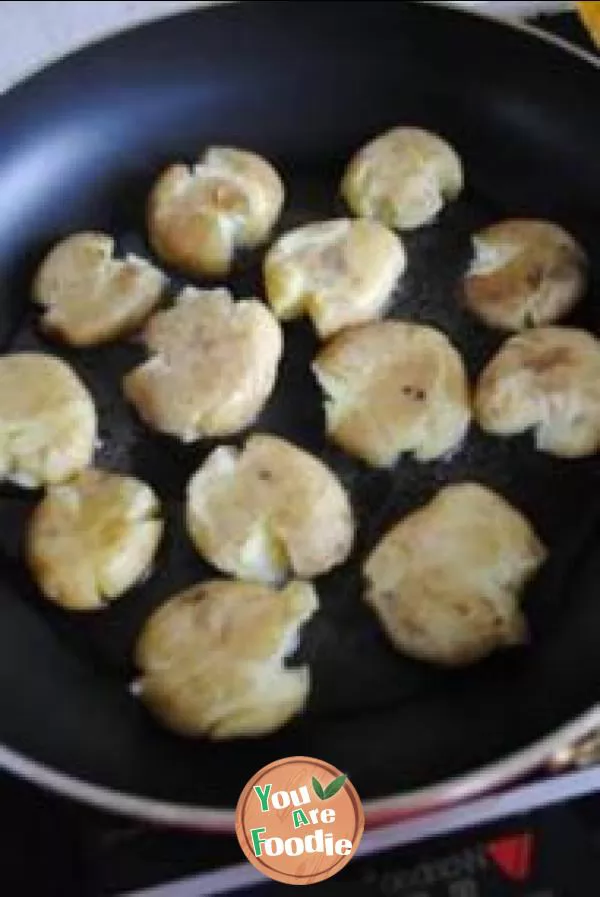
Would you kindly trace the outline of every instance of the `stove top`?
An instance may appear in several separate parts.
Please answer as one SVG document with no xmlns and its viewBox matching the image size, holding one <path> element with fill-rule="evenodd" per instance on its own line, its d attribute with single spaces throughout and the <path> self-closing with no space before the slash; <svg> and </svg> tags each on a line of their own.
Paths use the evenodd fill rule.
<svg viewBox="0 0 600 897">
<path fill-rule="evenodd" d="M 408 897 L 597 897 L 600 887 L 600 794 L 600 768 L 595 768 L 538 779 L 501 794 L 481 799 L 458 808 L 365 834 L 359 854 L 333 881 L 311 887 L 311 895 Z M 244 897 L 268 897 L 282 891 L 282 886 L 267 882 L 245 861 L 235 839 L 175 832 L 139 825 L 43 795 L 33 787 L 7 777 L 0 777 L 0 798 L 6 817 L 0 851 L 0 895 L 55 897 L 104 897 L 127 894 L 131 897 L 194 897 L 211 894 L 238 894 Z"/>
</svg>

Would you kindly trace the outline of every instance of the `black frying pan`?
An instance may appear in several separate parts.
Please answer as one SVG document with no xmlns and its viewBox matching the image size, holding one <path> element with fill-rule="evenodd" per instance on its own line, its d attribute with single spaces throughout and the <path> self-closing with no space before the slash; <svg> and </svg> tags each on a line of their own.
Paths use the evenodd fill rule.
<svg viewBox="0 0 600 897">
<path fill-rule="evenodd" d="M 1 494 L 0 707 L 0 763 L 37 781 L 97 804 L 163 821 L 229 827 L 237 798 L 249 775 L 274 758 L 302 753 L 322 758 L 347 771 L 365 802 L 369 820 L 459 797 L 518 774 L 600 719 L 600 554 L 595 549 L 600 508 L 600 459 L 563 462 L 534 452 L 530 437 L 501 441 L 472 429 L 466 447 L 451 460 L 422 465 L 404 459 L 392 472 L 371 471 L 326 445 L 319 393 L 307 367 L 317 348 L 310 328 L 300 323 L 287 327 L 283 373 L 258 428 L 282 434 L 326 459 L 349 487 L 361 522 L 356 561 L 317 582 L 324 610 L 306 629 L 298 657 L 312 664 L 314 685 L 308 714 L 273 737 L 225 744 L 182 740 L 159 729 L 129 693 L 131 647 L 144 618 L 169 594 L 212 573 L 196 556 L 182 530 L 183 485 L 213 445 L 184 446 L 148 433 L 121 399 L 118 380 L 141 356 L 133 342 L 79 353 L 48 344 L 37 333 L 28 295 L 32 271 L 51 242 L 77 228 L 101 228 L 115 233 L 122 248 L 144 252 L 144 202 L 153 179 L 166 162 L 194 158 L 206 143 L 230 143 L 262 151 L 281 168 L 290 193 L 281 228 L 342 211 L 335 193 L 345 161 L 364 140 L 397 123 L 417 124 L 443 134 L 457 147 L 465 163 L 468 189 L 434 224 L 406 236 L 410 267 L 392 314 L 440 326 L 463 352 L 473 377 L 499 344 L 499 336 L 476 323 L 461 307 L 456 284 L 469 259 L 471 230 L 505 215 L 548 216 L 569 228 L 592 257 L 592 287 L 572 322 L 600 331 L 600 177 L 599 70 L 593 61 L 531 31 L 440 8 L 409 3 L 242 3 L 145 26 L 76 53 L 18 86 L 0 100 L 0 336 L 4 350 L 42 346 L 67 358 L 90 386 L 98 402 L 103 440 L 98 464 L 139 474 L 157 489 L 167 508 L 169 530 L 154 576 L 101 614 L 69 614 L 42 601 L 20 561 L 23 525 L 38 497 L 3 485 Z M 527 598 L 532 644 L 460 672 L 439 671 L 393 653 L 360 597 L 359 561 L 387 526 L 446 483 L 467 478 L 490 484 L 529 516 L 552 551 L 551 559 Z M 259 255 L 245 260 L 232 281 L 238 296 L 260 290 Z"/>
</svg>

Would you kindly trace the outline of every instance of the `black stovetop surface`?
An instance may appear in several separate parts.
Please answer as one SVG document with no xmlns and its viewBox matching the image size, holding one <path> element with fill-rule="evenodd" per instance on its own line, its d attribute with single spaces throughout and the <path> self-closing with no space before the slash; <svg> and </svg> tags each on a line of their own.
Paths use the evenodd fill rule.
<svg viewBox="0 0 600 897">
<path fill-rule="evenodd" d="M 311 888 L 311 895 L 383 897 L 597 897 L 600 892 L 600 794 L 595 794 L 450 835 L 388 850 L 379 854 L 355 860 L 332 881 Z M 0 798 L 4 815 L 0 853 L 0 894 L 7 897 L 106 897 L 164 883 L 245 861 L 234 839 L 154 829 L 80 807 L 42 794 L 31 786 L 5 776 L 0 778 Z M 266 883 L 237 892 L 244 897 L 269 897 L 282 891 L 284 886 Z M 184 897 L 196 897 L 207 892 L 199 885 L 190 885 Z"/>
<path fill-rule="evenodd" d="M 548 897 L 600 897 L 600 798 L 598 794 L 505 820 L 486 827 L 391 850 L 377 856 L 353 861 L 333 882 L 311 888 L 311 894 L 376 895 L 383 897 Z M 183 833 L 143 825 L 70 803 L 0 772 L 0 807 L 3 817 L 0 845 L 0 897 L 104 897 L 163 883 L 242 862 L 244 857 L 234 838 Z M 539 20 L 540 25 L 592 50 L 591 46 L 574 15 L 567 14 Z M 265 895 L 281 891 L 283 886 L 268 884 L 245 893 Z M 189 897 L 202 893 L 200 888 L 189 890 Z"/>
</svg>

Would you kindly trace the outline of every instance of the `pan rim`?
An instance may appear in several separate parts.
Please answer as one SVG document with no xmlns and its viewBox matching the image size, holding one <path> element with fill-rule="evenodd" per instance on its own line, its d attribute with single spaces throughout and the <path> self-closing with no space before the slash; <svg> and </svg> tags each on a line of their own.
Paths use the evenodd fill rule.
<svg viewBox="0 0 600 897">
<path fill-rule="evenodd" d="M 569 745 L 584 738 L 600 726 L 600 702 L 553 731 L 505 757 L 470 771 L 425 787 L 362 802 L 367 827 L 375 827 L 405 817 L 421 815 L 493 790 L 502 785 L 514 781 L 538 768 Z M 0 743 L 0 768 L 37 786 L 96 809 L 148 822 L 182 828 L 210 831 L 217 834 L 232 834 L 235 829 L 235 810 L 191 805 L 145 797 L 87 781 L 30 758 L 20 752 Z M 129 27 L 110 29 L 91 41 L 85 41 L 30 68 L 0 92 L 0 100 L 67 58 L 103 44 L 119 35 L 182 16 L 218 12 L 219 7 L 232 6 L 235 0 L 217 0 L 210 7 L 177 11 L 143 20 Z M 548 33 L 528 23 L 501 17 L 488 10 L 480 10 L 452 5 L 444 0 L 420 0 L 428 6 L 441 7 L 454 13 L 481 19 L 525 34 L 561 49 L 600 70 L 600 56 L 577 46 L 562 37 Z"/>
<path fill-rule="evenodd" d="M 600 727 L 600 704 L 596 704 L 573 720 L 530 745 L 499 760 L 432 785 L 400 794 L 363 801 L 367 829 L 394 822 L 400 817 L 415 817 L 489 793 L 504 784 L 516 781 L 559 755 L 566 745 L 575 744 Z M 210 831 L 216 834 L 232 834 L 235 829 L 235 811 L 184 804 L 122 792 L 108 786 L 93 784 L 34 760 L 4 745 L 0 745 L 0 767 L 35 785 L 94 808 L 144 821 L 186 829 Z"/>
<path fill-rule="evenodd" d="M 89 40 L 77 41 L 67 50 L 46 56 L 40 63 L 33 63 L 26 67 L 19 76 L 0 89 L 0 100 L 53 67 L 73 56 L 100 46 L 119 36 L 134 32 L 145 27 L 155 25 L 181 17 L 202 14 L 213 14 L 221 8 L 232 7 L 238 5 L 239 0 L 207 0 L 209 5 L 176 10 L 172 12 L 150 16 L 124 27 L 108 27 Z M 547 32 L 527 22 L 510 17 L 503 17 L 488 9 L 476 9 L 456 4 L 450 0 L 411 0 L 411 2 L 432 7 L 440 7 L 457 14 L 486 20 L 498 25 L 526 33 L 542 41 L 555 46 L 575 56 L 597 68 L 600 68 L 600 57 L 596 54 L 572 43 L 568 39 Z"/>
</svg>

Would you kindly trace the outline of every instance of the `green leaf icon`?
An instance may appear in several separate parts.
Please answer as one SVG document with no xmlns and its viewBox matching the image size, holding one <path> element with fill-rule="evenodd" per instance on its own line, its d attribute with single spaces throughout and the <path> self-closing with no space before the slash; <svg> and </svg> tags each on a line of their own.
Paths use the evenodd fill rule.
<svg viewBox="0 0 600 897">
<path fill-rule="evenodd" d="M 312 783 L 313 789 L 315 793 L 319 799 L 324 800 L 325 798 L 325 794 L 323 789 L 319 781 L 313 775 L 312 779 Z"/>
<path fill-rule="evenodd" d="M 325 800 L 329 799 L 339 792 L 341 788 L 342 788 L 348 777 L 346 774 L 342 774 L 329 783 L 324 792 L 324 798 Z"/>
</svg>

